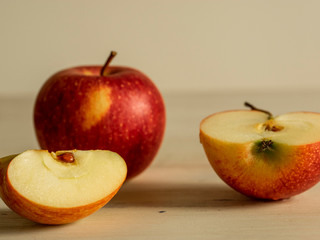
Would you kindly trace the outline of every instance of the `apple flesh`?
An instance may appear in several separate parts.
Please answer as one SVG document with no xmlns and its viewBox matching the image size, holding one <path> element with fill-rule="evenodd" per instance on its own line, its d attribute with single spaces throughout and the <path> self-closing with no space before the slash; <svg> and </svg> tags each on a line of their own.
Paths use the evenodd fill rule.
<svg viewBox="0 0 320 240">
<path fill-rule="evenodd" d="M 37 138 L 41 148 L 56 151 L 62 149 L 79 149 L 83 150 L 100 149 L 110 150 L 116 152 L 122 156 L 128 165 L 128 174 L 127 179 L 133 178 L 142 172 L 149 166 L 159 150 L 165 130 L 165 108 L 163 99 L 158 89 L 148 77 L 138 70 L 126 67 L 116 66 L 81 66 L 60 71 L 49 78 L 40 90 L 36 100 L 34 111 L 34 123 Z"/>
<path fill-rule="evenodd" d="M 238 110 L 217 113 L 205 118 L 200 125 L 200 139 L 208 159 L 218 176 L 234 189 L 248 196 L 261 199 L 270 199 L 275 200 L 289 198 L 305 191 L 320 181 L 320 114 L 311 112 L 299 112 L 289 113 L 275 117 L 267 113 L 256 110 Z"/>
<path fill-rule="evenodd" d="M 119 155 L 113 152 L 101 150 L 83 151 L 76 150 L 68 151 L 49 152 L 45 150 L 29 150 L 17 155 L 13 155 L 0 159 L 0 195 L 7 206 L 20 215 L 35 222 L 52 225 L 70 223 L 89 215 L 101 208 L 115 195 L 122 185 L 126 177 L 127 170 L 125 162 Z"/>
</svg>

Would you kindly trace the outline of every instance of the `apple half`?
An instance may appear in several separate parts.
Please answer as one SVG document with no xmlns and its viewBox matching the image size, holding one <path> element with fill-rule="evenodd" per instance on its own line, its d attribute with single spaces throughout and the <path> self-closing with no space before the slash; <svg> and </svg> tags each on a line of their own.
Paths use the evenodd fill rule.
<svg viewBox="0 0 320 240">
<path fill-rule="evenodd" d="M 305 191 L 315 185 L 320 179 L 320 114 L 313 112 L 293 112 L 273 117 L 269 112 L 260 110 L 252 107 L 252 110 L 240 110 L 220 112 L 212 115 L 201 121 L 200 128 L 200 139 L 208 159 L 211 165 L 219 177 L 230 186 L 243 194 L 254 198 L 275 200 L 289 198 Z"/>
<path fill-rule="evenodd" d="M 78 150 L 50 152 L 46 150 L 28 150 L 18 155 L 13 155 L 0 159 L 0 195 L 7 206 L 20 215 L 35 222 L 52 225 L 70 223 L 87 216 L 104 206 L 117 192 L 120 188 L 125 180 L 127 172 L 126 162 L 119 155 L 113 152 L 105 150 L 94 150 L 82 151 Z"/>
</svg>

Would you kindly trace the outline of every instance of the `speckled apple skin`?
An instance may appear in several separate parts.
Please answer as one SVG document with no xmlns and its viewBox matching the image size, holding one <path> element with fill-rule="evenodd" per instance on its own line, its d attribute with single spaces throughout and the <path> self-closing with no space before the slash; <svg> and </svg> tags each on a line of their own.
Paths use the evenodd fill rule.
<svg viewBox="0 0 320 240">
<path fill-rule="evenodd" d="M 0 163 L 0 196 L 7 206 L 12 210 L 21 216 L 35 222 L 42 224 L 53 225 L 57 225 L 71 223 L 88 216 L 101 208 L 109 202 L 118 191 L 122 185 L 122 184 L 114 191 L 98 201 L 90 204 L 76 207 L 68 208 L 60 208 L 47 206 L 36 203 L 26 198 L 20 194 L 13 188 L 7 175 L 7 170 L 9 166 L 10 161 Z"/>
<path fill-rule="evenodd" d="M 61 71 L 50 77 L 41 89 L 37 97 L 34 112 L 34 122 L 37 138 L 41 148 L 53 151 L 64 149 L 73 149 L 86 150 L 97 149 L 110 150 L 118 153 L 126 161 L 128 169 L 127 179 L 132 178 L 146 169 L 151 163 L 160 147 L 164 133 L 166 117 L 164 101 L 158 89 L 146 75 L 134 69 L 114 66 L 108 68 L 108 76 L 99 76 L 101 66 L 89 66 L 87 67 L 78 67 Z"/>
<path fill-rule="evenodd" d="M 320 142 L 301 146 L 290 146 L 283 144 L 277 144 L 277 152 L 271 157 L 262 157 L 251 153 L 255 143 L 239 144 L 224 142 L 211 138 L 200 130 L 200 139 L 210 164 L 221 179 L 234 189 L 247 196 L 260 199 L 276 200 L 289 198 L 305 191 L 320 181 Z"/>
</svg>

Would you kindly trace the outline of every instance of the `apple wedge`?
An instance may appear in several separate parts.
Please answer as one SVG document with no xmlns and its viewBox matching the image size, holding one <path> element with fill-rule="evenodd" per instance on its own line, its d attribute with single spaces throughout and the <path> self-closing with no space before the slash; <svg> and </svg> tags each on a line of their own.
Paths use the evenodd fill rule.
<svg viewBox="0 0 320 240">
<path fill-rule="evenodd" d="M 200 139 L 208 159 L 213 168 L 220 178 L 233 188 L 238 191 L 247 196 L 261 199 L 270 199 L 275 200 L 289 198 L 305 191 L 317 183 L 320 179 L 320 114 L 312 112 L 295 112 L 273 117 L 269 112 L 257 109 L 251 105 L 247 104 L 247 106 L 251 106 L 252 110 L 243 110 L 227 111 L 214 114 L 201 121 L 200 128 Z"/>
<path fill-rule="evenodd" d="M 13 155 L 0 159 L 0 195 L 7 206 L 20 215 L 35 222 L 52 225 L 70 223 L 87 216 L 104 206 L 117 192 L 120 188 L 125 180 L 127 172 L 126 162 L 119 155 L 113 152 L 105 150 L 94 150 L 82 151 L 78 150 L 50 152 L 46 150 L 29 150 L 17 155 Z"/>
</svg>

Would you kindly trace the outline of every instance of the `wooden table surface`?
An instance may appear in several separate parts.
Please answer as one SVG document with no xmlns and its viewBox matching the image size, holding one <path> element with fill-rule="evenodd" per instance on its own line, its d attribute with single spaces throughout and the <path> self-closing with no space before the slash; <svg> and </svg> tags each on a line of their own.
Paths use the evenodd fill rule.
<svg viewBox="0 0 320 240">
<path fill-rule="evenodd" d="M 320 239 L 320 188 L 319 184 L 306 192 L 288 200 L 271 202 L 252 200 L 232 190 L 217 177 L 207 160 L 199 140 L 199 123 L 205 116 L 218 111 L 243 108 L 243 101 L 249 101 L 258 106 L 269 110 L 276 114 L 299 110 L 320 111 L 320 95 L 315 90 L 311 91 L 291 92 L 252 91 L 197 93 L 164 93 L 167 110 L 167 125 L 165 137 L 161 149 L 151 166 L 142 174 L 124 185 L 116 196 L 104 207 L 92 215 L 75 223 L 59 226 L 46 226 L 37 224 L 22 218 L 13 212 L 0 200 L 0 239 L 102 239 L 247 239 Z M 38 147 L 34 134 L 32 119 L 32 113 L 34 98 L 29 96 L 12 97 L 0 96 L 0 152 L 2 156 Z"/>
</svg>

